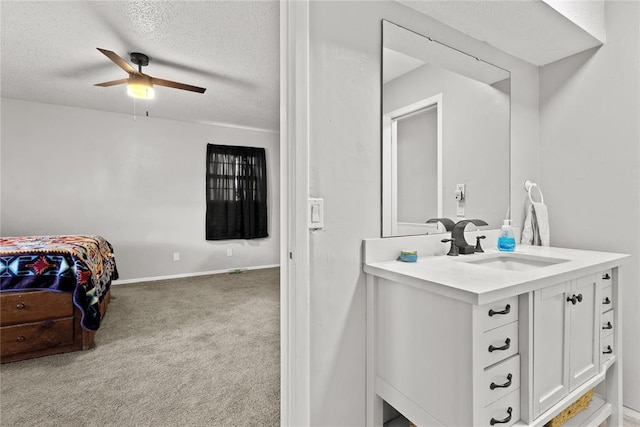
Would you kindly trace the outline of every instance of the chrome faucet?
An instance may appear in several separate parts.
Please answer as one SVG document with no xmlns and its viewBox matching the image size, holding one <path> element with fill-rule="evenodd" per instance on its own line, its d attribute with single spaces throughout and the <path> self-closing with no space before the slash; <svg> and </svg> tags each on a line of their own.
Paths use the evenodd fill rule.
<svg viewBox="0 0 640 427">
<path fill-rule="evenodd" d="M 489 224 L 484 221 L 479 219 L 471 219 L 469 220 L 462 220 L 456 223 L 452 229 L 451 233 L 451 237 L 453 240 L 452 245 L 456 244 L 455 245 L 458 249 L 458 254 L 472 254 L 476 251 L 476 247 L 468 244 L 465 238 L 464 233 L 466 227 L 470 222 L 477 226 L 485 226 Z"/>
</svg>

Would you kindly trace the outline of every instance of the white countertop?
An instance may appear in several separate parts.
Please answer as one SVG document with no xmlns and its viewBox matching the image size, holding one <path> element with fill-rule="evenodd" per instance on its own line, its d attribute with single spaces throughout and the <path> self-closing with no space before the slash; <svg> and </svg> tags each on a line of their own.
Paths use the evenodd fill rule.
<svg viewBox="0 0 640 427">
<path fill-rule="evenodd" d="M 393 281 L 403 283 L 473 304 L 482 305 L 582 276 L 596 273 L 621 265 L 631 256 L 622 254 L 550 247 L 528 246 L 521 245 L 516 248 L 515 256 L 530 256 L 548 258 L 567 261 L 523 271 L 504 270 L 482 265 L 475 265 L 470 262 L 484 258 L 494 257 L 505 253 L 490 249 L 481 254 L 450 256 L 427 256 L 419 257 L 417 262 L 410 263 L 393 260 L 379 262 L 365 263 L 363 268 L 366 273 Z"/>
</svg>

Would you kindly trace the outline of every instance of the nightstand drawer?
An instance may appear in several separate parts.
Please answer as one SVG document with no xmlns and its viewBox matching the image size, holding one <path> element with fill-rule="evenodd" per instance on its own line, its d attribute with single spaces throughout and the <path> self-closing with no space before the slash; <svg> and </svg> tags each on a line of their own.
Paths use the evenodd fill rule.
<svg viewBox="0 0 640 427">
<path fill-rule="evenodd" d="M 508 359 L 493 366 L 485 371 L 482 385 L 483 389 L 485 407 L 492 403 L 520 387 L 520 356 L 516 355 Z"/>
<path fill-rule="evenodd" d="M 73 344 L 73 327 L 74 317 L 60 319 L 48 320 L 40 322 L 28 323 L 23 325 L 5 326 L 0 329 L 0 352 L 2 356 L 17 354 L 54 347 L 69 345 Z"/>
<path fill-rule="evenodd" d="M 47 291 L 25 291 L 21 292 L 5 292 L 0 295 L 0 320 L 2 326 L 36 321 L 54 318 L 59 318 L 73 316 L 73 312 L 72 293 Z"/>
<path fill-rule="evenodd" d="M 511 323 L 518 320 L 518 297 L 517 296 L 506 299 L 490 304 L 485 305 L 481 307 L 483 314 L 482 318 L 481 331 L 487 331 Z"/>
<path fill-rule="evenodd" d="M 507 325 L 502 326 L 484 333 L 482 340 L 484 358 L 482 366 L 487 367 L 518 353 L 518 322 L 514 322 Z"/>
</svg>

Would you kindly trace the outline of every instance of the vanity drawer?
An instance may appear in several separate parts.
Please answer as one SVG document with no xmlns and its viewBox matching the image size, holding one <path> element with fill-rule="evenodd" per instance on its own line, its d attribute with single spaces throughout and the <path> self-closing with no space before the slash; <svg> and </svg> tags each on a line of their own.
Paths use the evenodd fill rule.
<svg viewBox="0 0 640 427">
<path fill-rule="evenodd" d="M 613 308 L 612 287 L 610 286 L 606 286 L 608 287 L 603 288 L 602 295 L 602 311 L 603 313 Z"/>
<path fill-rule="evenodd" d="M 511 392 L 499 400 L 484 408 L 483 418 L 481 425 L 486 426 L 495 425 L 508 427 L 520 420 L 520 390 L 518 389 Z"/>
<path fill-rule="evenodd" d="M 518 297 L 516 296 L 479 307 L 482 311 L 482 331 L 488 331 L 515 321 L 518 320 Z"/>
<path fill-rule="evenodd" d="M 612 334 L 614 330 L 614 310 L 609 310 L 602 315 L 601 326 L 601 337 L 605 337 Z"/>
<path fill-rule="evenodd" d="M 484 404 L 486 406 L 503 397 L 512 391 L 519 388 L 520 384 L 520 357 L 517 353 L 516 355 L 485 370 L 483 379 L 484 397 Z"/>
<path fill-rule="evenodd" d="M 21 325 L 5 326 L 0 329 L 1 355 L 5 356 L 73 344 L 74 338 L 73 334 L 74 330 L 74 317 L 59 319 L 49 320 Z"/>
<path fill-rule="evenodd" d="M 601 358 L 601 362 L 604 363 L 614 355 L 615 355 L 614 342 L 614 335 L 612 334 L 608 336 L 601 339 L 601 350 L 602 354 Z"/>
<path fill-rule="evenodd" d="M 491 330 L 484 333 L 482 338 L 483 350 L 483 366 L 487 367 L 518 353 L 518 322 L 511 323 Z"/>
<path fill-rule="evenodd" d="M 0 295 L 0 318 L 2 326 L 44 320 L 48 318 L 55 318 L 73 316 L 73 312 L 72 293 L 68 292 L 36 291 L 24 291 L 22 292 L 5 292 Z"/>
</svg>

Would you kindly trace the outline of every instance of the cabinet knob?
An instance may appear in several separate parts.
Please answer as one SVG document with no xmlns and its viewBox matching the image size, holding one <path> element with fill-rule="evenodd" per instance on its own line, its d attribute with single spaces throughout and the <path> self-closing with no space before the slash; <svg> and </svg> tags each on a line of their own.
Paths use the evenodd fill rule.
<svg viewBox="0 0 640 427">
<path fill-rule="evenodd" d="M 605 299 L 603 301 L 603 305 L 606 305 L 611 304 L 611 299 L 610 301 L 609 297 L 605 297 Z"/>
<path fill-rule="evenodd" d="M 493 390 L 497 388 L 508 388 L 512 383 L 512 375 L 510 372 L 507 376 L 507 382 L 503 384 L 496 384 L 492 382 L 490 385 L 490 389 Z"/>
<path fill-rule="evenodd" d="M 19 302 L 21 303 L 16 304 L 16 309 L 20 310 L 25 308 L 26 306 L 23 302 Z"/>
<path fill-rule="evenodd" d="M 613 352 L 613 351 L 610 345 L 607 345 L 607 350 L 603 351 L 603 354 L 612 354 Z"/>
<path fill-rule="evenodd" d="M 505 344 L 504 346 L 496 347 L 492 345 L 489 346 L 488 351 L 491 352 L 498 350 L 506 350 L 510 348 L 510 338 L 508 338 L 505 340 Z"/>
<path fill-rule="evenodd" d="M 488 315 L 491 317 L 495 315 L 505 315 L 510 313 L 510 304 L 505 305 L 505 309 L 501 311 L 494 311 L 493 309 L 489 310 Z"/>
<path fill-rule="evenodd" d="M 490 425 L 493 425 L 501 423 L 507 423 L 511 420 L 512 416 L 512 407 L 509 407 L 507 410 L 508 416 L 505 418 L 501 420 L 496 420 L 495 418 L 491 418 L 490 423 Z"/>
<path fill-rule="evenodd" d="M 579 302 L 582 302 L 583 298 L 582 294 L 577 295 L 576 297 L 575 293 L 572 297 L 567 297 L 567 302 L 571 302 L 574 306 L 575 305 Z"/>
<path fill-rule="evenodd" d="M 611 278 L 611 276 L 607 273 L 601 278 L 604 280 L 610 280 Z"/>
<path fill-rule="evenodd" d="M 604 330 L 614 329 L 613 328 L 613 326 L 611 322 L 609 320 L 606 325 L 601 328 Z"/>
<path fill-rule="evenodd" d="M 22 342 L 26 340 L 27 339 L 23 336 L 18 336 L 16 339 L 17 342 Z"/>
</svg>

